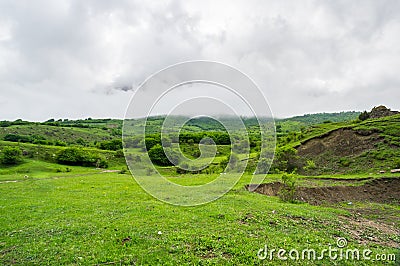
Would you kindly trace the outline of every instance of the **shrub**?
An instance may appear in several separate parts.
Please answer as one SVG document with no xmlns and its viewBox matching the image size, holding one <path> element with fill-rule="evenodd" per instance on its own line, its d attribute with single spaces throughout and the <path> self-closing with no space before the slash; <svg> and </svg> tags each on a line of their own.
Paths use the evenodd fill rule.
<svg viewBox="0 0 400 266">
<path fill-rule="evenodd" d="M 285 147 L 283 148 L 277 149 L 276 152 L 274 160 L 274 168 L 284 172 L 292 172 L 294 171 L 301 166 L 300 163 L 299 158 L 300 158 L 297 154 L 297 150 L 291 147 Z"/>
<path fill-rule="evenodd" d="M 83 146 L 87 146 L 87 145 L 86 141 L 81 138 L 80 138 L 76 140 L 76 143 L 79 145 Z"/>
<path fill-rule="evenodd" d="M 400 167 L 400 159 L 396 159 L 394 162 L 394 168 L 399 169 Z"/>
<path fill-rule="evenodd" d="M 120 149 L 115 152 L 115 157 L 118 158 L 124 158 L 124 153 L 122 149 Z"/>
<path fill-rule="evenodd" d="M 170 166 L 177 165 L 179 162 L 179 155 L 174 151 L 171 148 L 167 148 L 172 158 L 172 162 L 170 161 L 166 155 L 162 146 L 158 144 L 154 146 L 149 150 L 148 154 L 152 162 L 157 165 L 164 166 Z"/>
<path fill-rule="evenodd" d="M 9 165 L 13 165 L 19 163 L 22 159 L 22 153 L 19 147 L 9 147 L 7 146 L 3 148 L 0 154 L 0 161 L 2 164 Z"/>
<path fill-rule="evenodd" d="M 304 166 L 304 169 L 307 170 L 311 170 L 316 169 L 316 165 L 314 161 L 312 160 L 307 160 L 306 162 L 306 166 Z"/>
<path fill-rule="evenodd" d="M 122 149 L 122 140 L 120 139 L 116 139 L 109 141 L 105 141 L 98 143 L 99 148 L 105 150 L 111 150 L 116 151 Z"/>
<path fill-rule="evenodd" d="M 108 164 L 107 160 L 106 160 L 102 158 L 97 158 L 96 164 L 96 168 L 108 168 Z"/>
<path fill-rule="evenodd" d="M 68 145 L 64 142 L 59 140 L 55 140 L 54 145 L 57 146 L 63 146 L 64 147 Z"/>
<path fill-rule="evenodd" d="M 363 121 L 369 118 L 370 118 L 370 114 L 366 111 L 362 112 L 359 116 L 359 120 Z"/>
<path fill-rule="evenodd" d="M 100 156 L 92 153 L 90 153 L 80 148 L 73 147 L 71 148 L 67 148 L 60 151 L 56 154 L 56 161 L 61 164 L 69 165 L 88 166 L 94 166 L 103 168 L 107 168 L 108 164 L 106 160 Z"/>
<path fill-rule="evenodd" d="M 68 148 L 58 152 L 56 156 L 56 159 L 58 163 L 70 165 L 82 165 L 83 162 L 86 162 L 87 158 L 87 154 L 82 150 L 77 148 Z"/>
<path fill-rule="evenodd" d="M 219 163 L 220 168 L 224 170 L 222 171 L 225 171 L 229 162 L 229 157 L 227 156 L 223 158 Z"/>
<path fill-rule="evenodd" d="M 148 151 L 152 150 L 150 149 L 157 145 L 159 145 L 162 143 L 157 139 L 149 137 L 146 137 L 145 140 L 145 147 L 147 151 Z"/>
<path fill-rule="evenodd" d="M 282 177 L 283 186 L 279 192 L 278 195 L 281 200 L 285 202 L 295 203 L 296 202 L 295 195 L 297 186 L 296 184 L 296 180 L 293 174 L 283 174 Z"/>
<path fill-rule="evenodd" d="M 339 162 L 341 166 L 346 167 L 350 166 L 351 162 L 348 158 L 344 157 L 343 157 L 341 158 L 340 158 Z"/>
<path fill-rule="evenodd" d="M 32 142 L 32 138 L 29 136 L 25 135 L 11 134 L 6 134 L 3 139 L 6 141 L 15 142 L 22 142 L 27 143 Z"/>
</svg>

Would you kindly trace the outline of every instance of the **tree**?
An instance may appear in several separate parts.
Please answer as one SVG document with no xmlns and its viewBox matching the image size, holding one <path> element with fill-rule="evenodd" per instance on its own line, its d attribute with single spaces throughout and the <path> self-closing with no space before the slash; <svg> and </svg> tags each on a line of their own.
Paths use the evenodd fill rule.
<svg viewBox="0 0 400 266">
<path fill-rule="evenodd" d="M 300 157 L 297 154 L 297 150 L 291 147 L 284 147 L 286 148 L 281 148 L 276 150 L 276 152 L 274 162 L 274 168 L 275 168 L 281 171 L 290 173 L 301 167 L 301 162 L 299 161 Z"/>
<path fill-rule="evenodd" d="M 362 112 L 359 116 L 359 120 L 363 121 L 369 118 L 370 116 L 370 114 L 366 111 Z"/>
<path fill-rule="evenodd" d="M 145 140 L 145 148 L 149 151 L 155 146 L 161 143 L 162 142 L 157 139 L 150 137 L 146 137 Z"/>
<path fill-rule="evenodd" d="M 0 162 L 3 164 L 9 165 L 13 165 L 16 164 L 22 160 L 22 154 L 21 150 L 17 147 L 4 147 L 1 152 L 0 157 Z"/>
<path fill-rule="evenodd" d="M 120 139 L 115 139 L 108 141 L 104 141 L 97 144 L 98 145 L 100 149 L 105 150 L 111 150 L 115 151 L 119 150 L 123 148 L 122 144 L 122 140 Z"/>
<path fill-rule="evenodd" d="M 283 201 L 286 202 L 292 203 L 296 203 L 296 196 L 295 196 L 297 188 L 296 179 L 294 175 L 292 174 L 283 174 L 282 179 L 283 186 L 279 192 L 278 193 L 279 198 Z"/>
<path fill-rule="evenodd" d="M 57 162 L 62 164 L 71 165 L 82 165 L 84 161 L 85 163 L 87 160 L 88 155 L 83 151 L 84 150 L 77 148 L 73 147 L 71 148 L 63 149 L 57 153 L 56 158 Z"/>
<path fill-rule="evenodd" d="M 103 168 L 107 168 L 108 164 L 106 160 L 102 157 L 96 154 L 92 153 L 91 153 L 80 148 L 72 147 L 71 148 L 67 148 L 60 151 L 56 154 L 56 159 L 58 163 L 68 165 L 90 166 L 94 166 Z"/>
<path fill-rule="evenodd" d="M 86 146 L 86 144 L 85 140 L 84 140 L 81 138 L 77 139 L 76 142 L 77 144 L 82 146 Z"/>
<path fill-rule="evenodd" d="M 158 144 L 154 146 L 149 150 L 148 154 L 152 162 L 157 165 L 164 166 L 169 166 L 178 165 L 179 161 L 179 155 L 174 151 L 170 148 L 167 148 L 172 161 L 172 163 L 166 155 L 164 151 L 164 148 L 160 145 Z"/>
</svg>

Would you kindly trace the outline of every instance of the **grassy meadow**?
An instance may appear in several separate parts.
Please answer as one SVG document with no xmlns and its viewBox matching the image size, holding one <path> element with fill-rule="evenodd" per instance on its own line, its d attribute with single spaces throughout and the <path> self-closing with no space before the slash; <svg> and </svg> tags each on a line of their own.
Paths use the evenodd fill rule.
<svg viewBox="0 0 400 266">
<path fill-rule="evenodd" d="M 129 172 L 120 146 L 121 121 L 88 119 L 79 121 L 48 121 L 44 123 L 32 123 L 21 121 L 0 124 L 0 151 L 16 146 L 22 152 L 15 164 L 0 164 L 0 265 L 396 265 L 400 259 L 400 206 L 397 200 L 386 202 L 363 201 L 323 202 L 316 204 L 299 201 L 287 202 L 278 196 L 270 196 L 248 191 L 245 187 L 250 183 L 260 151 L 257 130 L 249 119 L 246 125 L 251 135 L 250 156 L 236 154 L 238 162 L 246 161 L 251 165 L 231 191 L 217 200 L 200 206 L 190 207 L 176 206 L 161 202 L 145 192 L 136 182 Z M 358 113 L 351 112 L 340 115 L 320 114 L 277 121 L 278 150 L 269 174 L 261 173 L 265 184 L 283 183 L 282 177 L 291 171 L 296 181 L 296 187 L 319 188 L 323 191 L 327 186 L 360 186 L 383 177 L 395 179 L 400 177 L 400 173 L 389 173 L 397 164 L 398 116 L 361 122 L 354 120 Z M 362 129 L 365 138 L 378 138 L 375 146 L 358 154 L 332 153 L 327 161 L 327 153 L 316 153 L 308 140 L 322 141 L 332 132 L 342 128 Z M 189 187 L 208 183 L 218 177 L 230 150 L 229 145 L 217 143 L 217 155 L 211 162 L 212 167 L 195 173 L 180 171 L 176 166 L 160 165 L 156 168 L 172 182 Z M 220 139 L 224 136 L 219 126 L 201 120 L 186 126 L 186 132 L 196 137 L 203 132 Z M 341 251 L 359 249 L 361 258 L 330 258 L 324 249 L 340 249 L 337 241 L 343 238 L 348 242 Z M 143 145 L 133 137 L 129 154 L 139 166 L 143 159 Z M 198 145 L 192 141 L 182 143 L 183 152 L 190 158 L 197 158 Z M 277 256 L 279 248 L 288 251 L 295 249 L 301 253 L 298 259 L 281 259 Z M 161 121 L 154 119 L 150 124 L 151 133 L 150 140 L 157 142 L 156 133 Z M 302 250 L 314 249 L 317 257 L 324 253 L 323 258 L 301 258 Z M 301 156 L 290 152 L 303 144 L 310 152 Z M 362 259 L 362 251 L 369 249 L 370 260 Z M 71 154 L 78 156 L 83 161 L 69 161 Z M 241 144 L 240 133 L 233 146 Z M 108 164 L 98 165 L 103 160 Z M 148 172 L 150 177 L 156 173 Z"/>
</svg>

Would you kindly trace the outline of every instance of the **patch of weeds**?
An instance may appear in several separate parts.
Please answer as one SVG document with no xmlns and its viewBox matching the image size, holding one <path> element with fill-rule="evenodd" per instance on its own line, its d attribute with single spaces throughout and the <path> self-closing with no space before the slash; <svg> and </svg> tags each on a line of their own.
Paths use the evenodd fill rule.
<svg viewBox="0 0 400 266">
<path fill-rule="evenodd" d="M 339 159 L 339 164 L 344 167 L 346 167 L 350 166 L 351 162 L 347 157 L 343 157 Z"/>
<path fill-rule="evenodd" d="M 305 167 L 304 165 L 304 170 L 313 170 L 317 168 L 315 162 L 312 160 L 307 160 L 306 163 Z"/>
</svg>

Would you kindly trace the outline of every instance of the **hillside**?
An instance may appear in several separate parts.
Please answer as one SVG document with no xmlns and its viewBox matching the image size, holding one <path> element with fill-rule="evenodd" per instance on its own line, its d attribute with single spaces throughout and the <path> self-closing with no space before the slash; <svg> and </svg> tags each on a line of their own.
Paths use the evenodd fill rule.
<svg viewBox="0 0 400 266">
<path fill-rule="evenodd" d="M 251 118 L 245 120 L 249 140 L 242 130 L 234 130 L 232 139 L 220 124 L 208 118 L 199 118 L 188 121 L 178 138 L 169 137 L 168 149 L 175 151 L 179 147 L 188 158 L 198 159 L 201 146 L 204 154 L 210 154 L 193 164 L 174 166 L 167 162 L 160 143 L 160 128 L 164 118 L 152 117 L 147 121 L 149 128 L 145 138 L 134 131 L 131 135 L 124 134 L 125 154 L 122 150 L 122 121 L 107 119 L 64 120 L 36 123 L 24 121 L 0 121 L 0 187 L 2 218 L 0 222 L 0 265 L 45 265 L 49 264 L 86 265 L 187 265 L 256 265 L 263 264 L 256 255 L 262 247 L 281 247 L 283 239 L 286 248 L 307 249 L 314 246 L 321 255 L 329 247 L 336 247 L 339 239 L 347 241 L 351 250 L 368 248 L 376 254 L 395 254 L 400 243 L 399 174 L 386 173 L 390 169 L 399 166 L 400 150 L 400 115 L 361 121 L 344 115 L 335 122 L 326 121 L 326 116 L 317 115 L 278 121 L 277 146 L 272 169 L 266 176 L 269 161 L 260 159 L 260 146 L 276 142 L 260 143 L 259 128 Z M 207 185 L 218 179 L 225 181 L 236 180 L 239 167 L 247 163 L 247 167 L 233 188 L 222 197 L 208 204 L 180 208 L 157 200 L 169 199 L 175 194 L 165 193 L 166 198 L 150 196 L 136 178 L 143 173 L 144 179 L 160 180 L 154 169 L 146 166 L 146 149 L 157 170 L 170 182 L 186 187 Z M 216 157 L 206 142 L 198 144 L 205 137 L 211 137 L 217 146 Z M 131 162 L 130 169 L 145 171 L 135 173 L 136 183 L 127 168 L 124 154 Z M 128 121 L 136 129 L 142 129 L 144 119 Z M 262 178 L 262 184 L 252 194 L 255 178 Z M 219 192 L 220 187 L 214 187 L 201 195 Z M 332 261 L 326 258 L 318 261 L 323 265 L 331 265 Z M 224 122 L 234 125 L 239 122 L 225 117 Z M 356 260 L 345 265 L 359 265 L 360 260 Z M 283 261 L 271 261 L 271 265 L 281 265 Z M 384 265 L 371 260 L 367 265 Z M 265 168 L 255 168 L 259 161 Z M 159 183 L 153 183 L 155 189 L 160 189 Z M 268 154 L 272 155 L 273 148 L 269 146 Z M 229 164 L 228 158 L 233 160 L 236 164 Z M 250 155 L 245 147 L 250 144 Z M 385 169 L 385 175 L 378 174 Z M 203 169 L 202 164 L 210 165 Z"/>
<path fill-rule="evenodd" d="M 296 116 L 288 118 L 279 119 L 275 119 L 277 127 L 277 133 L 283 132 L 287 132 L 298 131 L 302 129 L 310 126 L 315 125 L 326 123 L 337 123 L 346 122 L 350 121 L 357 120 L 361 112 L 349 111 L 350 112 L 329 113 L 325 113 L 307 114 L 300 116 Z"/>
<path fill-rule="evenodd" d="M 399 115 L 390 116 L 362 121 L 358 120 L 358 112 L 309 114 L 302 116 L 276 120 L 277 136 L 277 150 L 272 169 L 273 172 L 291 171 L 295 170 L 299 173 L 308 175 L 350 173 L 366 173 L 372 171 L 384 171 L 400 167 L 399 159 L 400 136 Z M 41 123 L 18 120 L 12 122 L 6 121 L 0 121 L 0 146 L 19 146 L 25 157 L 55 163 L 54 154 L 68 147 L 76 147 L 112 161 L 111 165 L 124 165 L 121 136 L 123 121 L 114 119 L 93 119 L 89 118 L 81 120 L 50 120 Z M 212 137 L 218 145 L 219 152 L 215 161 L 217 165 L 229 157 L 230 149 L 226 146 L 229 142 L 221 140 L 227 138 L 222 122 L 238 129 L 235 133 L 233 145 L 239 146 L 245 143 L 243 139 L 243 132 L 239 131 L 239 120 L 229 117 L 221 117 L 222 124 L 210 118 L 200 117 L 189 120 L 184 117 L 173 117 L 174 123 L 178 125 L 182 121 L 186 121 L 180 135 L 180 143 L 184 153 L 191 158 L 196 158 L 199 153 L 198 141 L 205 136 Z M 151 148 L 160 141 L 160 131 L 166 117 L 151 117 L 146 120 L 142 119 L 128 120 L 133 129 L 140 129 L 146 122 L 146 148 Z M 261 143 L 256 118 L 242 118 L 249 134 L 251 151 L 248 172 L 254 171 Z M 133 154 L 141 156 L 144 147 L 140 137 L 135 135 L 134 131 L 132 136 L 125 140 L 132 142 Z M 238 153 L 240 160 L 246 160 L 246 155 Z M 383 111 L 378 107 L 371 115 L 376 117 L 376 110 Z M 172 142 L 177 143 L 177 139 L 171 138 Z M 168 172 L 176 174 L 172 168 Z M 291 153 L 291 149 L 295 149 L 296 153 Z M 269 121 L 264 119 L 263 124 Z"/>
<path fill-rule="evenodd" d="M 341 124 L 335 123 L 329 123 L 312 127 L 304 132 L 301 139 L 294 141 L 289 144 L 297 150 L 297 155 L 292 157 L 292 163 L 300 173 L 313 175 L 320 174 L 361 173 L 384 171 L 388 171 L 395 168 L 400 168 L 400 115 L 394 115 L 385 117 Z"/>
</svg>

